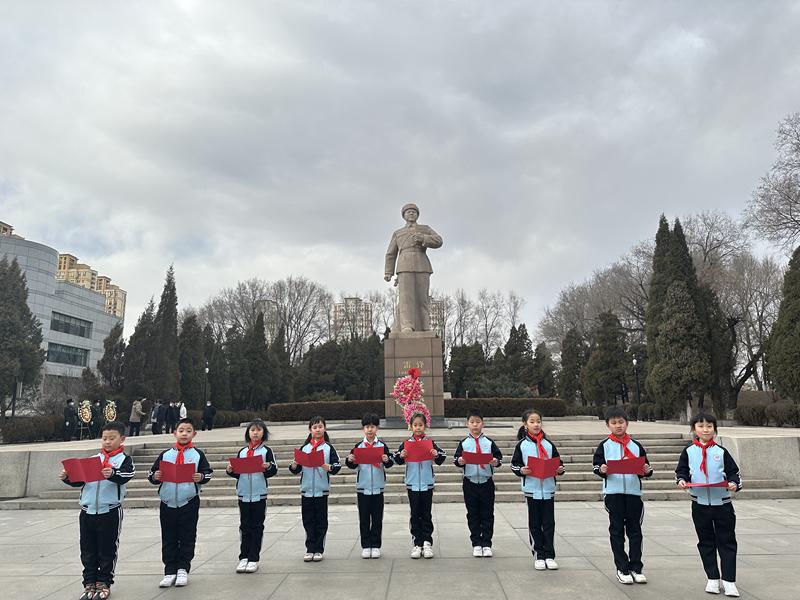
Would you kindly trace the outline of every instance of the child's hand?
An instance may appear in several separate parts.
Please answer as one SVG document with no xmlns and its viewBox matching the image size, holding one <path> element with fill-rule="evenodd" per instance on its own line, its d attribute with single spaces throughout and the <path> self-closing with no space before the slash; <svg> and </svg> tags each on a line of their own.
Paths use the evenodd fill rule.
<svg viewBox="0 0 800 600">
<path fill-rule="evenodd" d="M 226 467 L 226 472 L 230 474 L 231 473 L 233 473 L 233 468 L 229 463 Z"/>
<path fill-rule="evenodd" d="M 331 468 L 331 465 L 327 463 L 326 463 L 322 465 L 322 467 L 326 472 L 330 472 Z"/>
<path fill-rule="evenodd" d="M 104 478 L 108 479 L 113 473 L 113 469 L 111 467 L 107 467 L 101 470 L 101 472 Z"/>
<path fill-rule="evenodd" d="M 352 463 L 356 463 L 355 455 L 352 453 L 348 455 L 347 460 L 348 461 Z"/>
<path fill-rule="evenodd" d="M 293 459 L 292 461 L 289 466 L 290 466 L 291 469 L 296 469 L 297 465 L 297 464 Z"/>
<path fill-rule="evenodd" d="M 677 483 L 677 486 L 682 489 L 687 489 L 687 487 L 686 483 L 683 479 L 679 479 Z"/>
<path fill-rule="evenodd" d="M 195 472 L 192 477 L 192 478 L 195 483 L 199 483 L 202 479 L 203 478 L 203 474 L 198 472 Z"/>
<path fill-rule="evenodd" d="M 407 450 L 404 449 L 401 453 L 400 451 L 400 457 L 404 459 L 408 456 L 408 454 Z"/>
<path fill-rule="evenodd" d="M 650 464 L 646 463 L 645 462 L 644 469 L 644 474 L 647 475 L 652 472 L 652 468 Z"/>
<path fill-rule="evenodd" d="M 463 458 L 458 456 L 457 463 L 461 466 L 465 465 L 465 462 Z"/>
<path fill-rule="evenodd" d="M 438 456 L 438 453 L 436 449 L 432 448 L 431 451 L 431 455 L 434 459 L 435 458 Z"/>
<path fill-rule="evenodd" d="M 161 481 L 162 479 L 162 473 L 160 470 L 156 470 L 153 475 L 153 479 L 157 481 Z"/>
<path fill-rule="evenodd" d="M 607 463 L 606 465 L 605 463 L 600 466 L 599 472 L 603 474 L 607 474 L 608 468 Z"/>
<path fill-rule="evenodd" d="M 67 479 L 67 471 L 64 469 L 63 468 L 59 474 L 59 477 L 62 481 Z"/>
<path fill-rule="evenodd" d="M 531 470 L 529 467 L 525 466 L 521 468 L 521 473 L 526 476 L 531 474 Z"/>
<path fill-rule="evenodd" d="M 267 470 L 271 467 L 272 463 L 270 462 L 266 462 L 262 463 L 262 470 L 266 471 Z"/>
<path fill-rule="evenodd" d="M 565 472 L 565 468 L 562 464 L 557 470 L 557 475 L 563 475 Z"/>
<path fill-rule="evenodd" d="M 734 493 L 737 489 L 737 484 L 734 482 L 729 482 L 727 487 L 729 491 L 734 491 Z"/>
<path fill-rule="evenodd" d="M 389 459 L 388 455 L 384 454 L 383 454 L 381 458 L 382 462 L 385 463 L 389 461 Z"/>
<path fill-rule="evenodd" d="M 492 459 L 491 464 L 492 466 L 497 467 L 499 466 L 499 461 L 496 457 Z"/>
</svg>

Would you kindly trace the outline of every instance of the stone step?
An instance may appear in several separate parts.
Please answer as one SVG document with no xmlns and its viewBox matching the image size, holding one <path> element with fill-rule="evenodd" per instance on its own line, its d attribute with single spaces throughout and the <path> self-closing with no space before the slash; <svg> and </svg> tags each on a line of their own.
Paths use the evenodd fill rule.
<svg viewBox="0 0 800 600">
<path fill-rule="evenodd" d="M 574 481 L 558 481 L 557 490 L 562 491 L 597 491 L 601 489 L 599 482 Z M 271 495 L 283 496 L 299 492 L 298 484 L 287 482 L 275 485 L 271 483 L 269 489 Z M 66 488 L 63 490 L 44 492 L 40 494 L 40 498 L 73 498 L 79 496 L 79 489 Z M 235 487 L 231 484 L 227 487 L 203 488 L 203 497 L 220 496 L 235 496 Z M 747 489 L 775 488 L 784 487 L 781 481 L 768 480 L 747 480 Z M 648 491 L 676 489 L 674 481 L 668 480 L 647 481 L 644 488 Z M 436 481 L 436 491 L 446 493 L 460 493 L 462 488 L 461 482 L 446 482 Z M 145 488 L 138 488 L 128 489 L 126 498 L 137 498 L 150 497 L 156 495 L 156 488 L 151 485 L 149 489 Z M 506 492 L 520 492 L 520 481 L 496 481 L 496 490 Z M 353 484 L 333 483 L 330 490 L 333 495 L 351 493 L 355 492 Z M 388 484 L 385 491 L 387 495 L 405 493 L 405 485 L 401 482 Z"/>
<path fill-rule="evenodd" d="M 77 510 L 77 496 L 73 498 L 46 499 L 42 498 L 24 498 L 0 501 L 0 510 L 35 510 L 54 509 Z M 737 499 L 800 499 L 800 486 L 776 488 L 745 489 L 735 495 Z M 573 501 L 594 502 L 602 500 L 602 493 L 598 490 L 593 491 L 569 491 L 559 492 L 555 499 L 560 502 Z M 686 492 L 674 488 L 669 490 L 644 490 L 644 500 L 669 500 L 689 502 Z M 201 505 L 205 507 L 218 507 L 235 508 L 238 502 L 234 496 L 214 496 L 204 494 L 201 498 Z M 160 502 L 157 497 L 127 498 L 124 506 L 129 509 L 138 508 L 157 508 Z M 279 506 L 300 505 L 300 497 L 298 493 L 283 495 L 272 495 L 269 499 L 269 505 Z M 463 503 L 463 496 L 460 490 L 456 492 L 446 492 L 437 490 L 434 495 L 434 503 Z M 498 492 L 496 496 L 496 502 L 522 502 L 522 495 L 518 491 Z M 351 489 L 350 493 L 333 494 L 328 501 L 332 504 L 355 504 L 354 494 Z M 386 496 L 386 502 L 392 504 L 407 503 L 407 494 L 391 494 Z"/>
</svg>

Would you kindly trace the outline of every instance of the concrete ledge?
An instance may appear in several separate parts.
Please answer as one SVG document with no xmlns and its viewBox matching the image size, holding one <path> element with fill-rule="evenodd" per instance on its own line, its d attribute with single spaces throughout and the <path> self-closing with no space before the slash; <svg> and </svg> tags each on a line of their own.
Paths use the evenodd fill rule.
<svg viewBox="0 0 800 600">
<path fill-rule="evenodd" d="M 732 455 L 742 471 L 752 477 L 780 479 L 788 485 L 800 485 L 800 437 L 784 436 L 761 436 L 757 437 L 734 435 L 720 435 L 719 441 Z"/>
<path fill-rule="evenodd" d="M 0 461 L 0 498 L 18 498 L 24 496 L 26 490 L 29 467 L 29 463 L 30 451 L 17 451 L 15 452 L 4 452 Z"/>
</svg>

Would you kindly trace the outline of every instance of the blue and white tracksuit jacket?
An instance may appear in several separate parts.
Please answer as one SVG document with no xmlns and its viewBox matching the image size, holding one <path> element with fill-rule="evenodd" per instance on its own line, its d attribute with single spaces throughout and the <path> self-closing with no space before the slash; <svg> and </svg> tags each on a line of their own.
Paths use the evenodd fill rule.
<svg viewBox="0 0 800 600">
<path fill-rule="evenodd" d="M 742 489 L 742 481 L 739 468 L 731 455 L 724 447 L 717 445 L 707 448 L 706 468 L 707 474 L 700 470 L 702 459 L 702 448 L 692 444 L 681 452 L 676 470 L 676 481 L 682 480 L 688 483 L 718 483 L 724 481 L 732 482 L 736 484 L 738 490 Z M 693 501 L 701 505 L 716 506 L 732 502 L 730 491 L 725 487 L 701 487 L 688 489 Z"/>
<path fill-rule="evenodd" d="M 121 505 L 126 494 L 125 484 L 135 475 L 135 468 L 131 457 L 123 452 L 110 458 L 109 462 L 113 472 L 109 478 L 101 481 L 89 482 L 72 482 L 68 478 L 63 481 L 72 487 L 82 487 L 80 498 L 80 505 L 83 511 L 90 515 L 105 514 Z M 92 456 L 103 462 L 103 456 L 102 452 Z"/>
<path fill-rule="evenodd" d="M 543 479 L 523 474 L 521 469 L 527 466 L 529 457 L 540 458 L 538 448 L 537 443 L 527 435 L 516 444 L 511 463 L 511 469 L 514 474 L 522 478 L 521 488 L 525 496 L 537 500 L 549 500 L 554 497 L 556 490 L 556 481 L 555 477 Z M 554 444 L 545 437 L 541 442 L 543 447 L 549 458 L 560 458 L 560 454 Z"/>
<path fill-rule="evenodd" d="M 290 464 L 289 469 L 293 474 L 301 473 L 300 490 L 302 496 L 307 497 L 321 497 L 329 495 L 330 489 L 330 475 L 334 475 L 340 471 L 341 466 L 338 454 L 334 447 L 327 441 L 317 447 L 315 450 L 324 452 L 323 462 L 330 465 L 331 469 L 328 473 L 321 467 L 304 467 L 298 464 L 293 470 Z M 313 447 L 310 441 L 302 446 L 301 451 L 305 453 L 311 453 Z"/>
<path fill-rule="evenodd" d="M 477 465 L 471 464 L 459 465 L 458 460 L 464 451 L 478 453 L 476 439 L 471 435 L 460 441 L 453 455 L 453 461 L 456 466 L 463 470 L 464 478 L 475 484 L 484 484 L 492 479 L 495 467 L 490 464 L 484 465 Z M 477 438 L 480 445 L 480 452 L 484 454 L 490 454 L 499 461 L 497 467 L 502 466 L 502 453 L 494 441 L 482 434 Z"/>
<path fill-rule="evenodd" d="M 387 461 L 378 466 L 367 464 L 358 464 L 346 458 L 345 463 L 348 468 L 357 470 L 356 489 L 358 494 L 371 495 L 383 494 L 386 482 L 386 474 L 385 469 L 391 467 L 394 463 L 391 456 L 391 452 L 385 442 L 377 438 L 374 443 L 374 447 L 379 447 L 384 448 L 384 452 L 387 456 Z M 368 447 L 366 438 L 352 449 Z"/>
<path fill-rule="evenodd" d="M 236 490 L 239 500 L 243 502 L 256 502 L 266 499 L 268 494 L 268 479 L 277 473 L 277 467 L 272 450 L 267 446 L 261 444 L 254 449 L 253 455 L 260 457 L 263 463 L 270 463 L 270 467 L 260 473 L 255 473 L 241 474 L 232 472 L 226 474 L 237 479 Z M 236 454 L 240 458 L 246 458 L 249 450 L 249 446 L 245 446 Z"/>
<path fill-rule="evenodd" d="M 618 494 L 624 494 L 642 496 L 641 478 L 650 478 L 653 473 L 652 469 L 647 475 L 602 474 L 599 468 L 609 460 L 621 460 L 625 454 L 621 444 L 607 438 L 600 443 L 593 456 L 593 472 L 598 476 L 604 479 L 603 486 L 603 495 Z M 631 437 L 627 447 L 636 457 L 645 457 L 646 464 L 650 464 L 643 446 Z"/>
<path fill-rule="evenodd" d="M 162 452 L 153 463 L 148 475 L 148 480 L 155 485 L 159 485 L 158 493 L 163 504 L 170 508 L 179 508 L 184 506 L 200 493 L 200 486 L 210 481 L 213 472 L 203 452 L 195 447 L 184 450 L 184 464 L 193 464 L 196 472 L 200 472 L 203 476 L 199 483 L 189 482 L 183 483 L 161 482 L 154 479 L 155 472 L 159 470 L 161 461 L 175 463 L 179 452 L 173 447 Z"/>
<path fill-rule="evenodd" d="M 446 460 L 446 453 L 433 442 L 433 448 L 437 453 L 436 457 L 426 461 L 406 463 L 405 459 L 401 457 L 401 452 L 403 451 L 405 443 L 416 441 L 412 435 L 406 442 L 402 442 L 399 447 L 394 456 L 394 461 L 399 465 L 406 465 L 404 480 L 407 490 L 415 492 L 422 492 L 434 489 L 435 479 L 433 468 L 433 463 L 440 465 Z M 425 437 L 422 439 L 429 439 Z"/>
</svg>

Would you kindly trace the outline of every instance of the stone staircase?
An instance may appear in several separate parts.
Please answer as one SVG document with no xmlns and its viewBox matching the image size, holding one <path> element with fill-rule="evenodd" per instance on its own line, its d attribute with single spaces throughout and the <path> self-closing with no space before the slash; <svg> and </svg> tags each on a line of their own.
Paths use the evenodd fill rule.
<svg viewBox="0 0 800 600">
<path fill-rule="evenodd" d="M 592 472 L 591 459 L 599 439 L 592 435 L 560 435 L 551 438 L 558 448 L 568 473 L 558 479 L 556 499 L 560 501 L 597 501 L 602 499 L 601 482 Z M 647 450 L 650 462 L 655 472 L 652 478 L 644 482 L 644 498 L 648 500 L 686 500 L 686 493 L 674 486 L 674 470 L 680 453 L 687 443 L 682 434 L 675 433 L 637 435 Z M 214 471 L 214 478 L 202 488 L 201 505 L 211 507 L 236 507 L 235 480 L 225 473 L 226 462 L 243 444 L 227 442 L 209 442 L 201 445 Z M 137 474 L 127 487 L 126 508 L 153 508 L 159 505 L 158 490 L 145 479 L 154 460 L 166 446 L 158 443 L 147 443 L 134 449 L 133 456 Z M 287 468 L 296 444 L 281 440 L 268 442 L 275 454 L 279 469 L 278 474 L 269 480 L 269 505 L 300 505 L 299 476 L 290 474 Z M 463 435 L 449 432 L 435 436 L 436 443 L 449 454 L 444 465 L 434 467 L 436 475 L 434 503 L 463 502 L 461 487 L 461 471 L 452 464 L 452 454 Z M 522 502 L 519 478 L 512 474 L 508 466 L 517 440 L 512 433 L 493 436 L 504 455 L 504 465 L 494 473 L 497 502 Z M 80 491 L 66 486 L 63 490 L 43 492 L 39 497 L 0 501 L 0 509 L 75 509 Z M 744 469 L 745 488 L 736 496 L 743 499 L 800 498 L 800 488 L 786 486 L 781 480 L 750 477 Z M 330 504 L 346 504 L 355 502 L 355 472 L 344 466 L 340 473 L 331 477 Z M 407 497 L 403 480 L 404 467 L 396 465 L 387 470 L 386 503 L 407 503 Z M 359 438 L 355 432 L 329 432 L 342 460 Z M 405 436 L 405 431 L 381 431 L 381 436 L 394 451 Z"/>
</svg>

